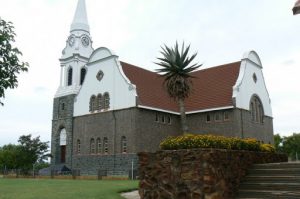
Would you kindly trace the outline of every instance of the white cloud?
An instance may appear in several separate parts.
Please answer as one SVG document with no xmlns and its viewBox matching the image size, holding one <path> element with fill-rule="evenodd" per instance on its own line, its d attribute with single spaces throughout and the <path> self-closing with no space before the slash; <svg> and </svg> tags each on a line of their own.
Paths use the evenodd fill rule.
<svg viewBox="0 0 300 199">
<path fill-rule="evenodd" d="M 298 125 L 300 110 L 297 102 L 300 98 L 298 74 L 300 73 L 299 35 L 300 31 L 300 16 L 293 16 L 291 10 L 295 0 L 251 0 L 237 1 L 231 0 L 225 1 L 213 0 L 209 1 L 199 0 L 180 1 L 168 0 L 137 1 L 129 0 L 86 0 L 91 32 L 95 48 L 102 46 L 109 47 L 119 55 L 120 60 L 152 69 L 156 68 L 154 61 L 159 54 L 160 46 L 164 43 L 171 45 L 177 40 L 191 44 L 191 50 L 198 52 L 197 61 L 201 63 L 206 67 L 240 60 L 245 51 L 252 49 L 257 51 L 262 60 L 266 82 L 272 101 L 274 116 L 274 131 L 285 135 L 294 132 L 300 132 Z M 59 58 L 66 41 L 76 5 L 77 0 L 0 0 L 0 12 L 3 19 L 12 21 L 16 28 L 17 35 L 16 44 L 24 55 L 22 59 L 30 63 L 29 72 L 20 76 L 19 87 L 13 90 L 8 90 L 5 100 L 5 106 L 0 108 L 0 145 L 10 142 L 16 142 L 17 136 L 28 133 L 38 133 L 46 140 L 50 140 L 53 97 L 59 83 L 60 71 Z"/>
</svg>

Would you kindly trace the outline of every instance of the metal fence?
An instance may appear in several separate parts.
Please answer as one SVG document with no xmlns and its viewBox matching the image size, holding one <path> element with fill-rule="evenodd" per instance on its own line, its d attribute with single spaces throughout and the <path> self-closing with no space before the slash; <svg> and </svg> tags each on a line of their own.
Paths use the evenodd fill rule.
<svg viewBox="0 0 300 199">
<path fill-rule="evenodd" d="M 81 174 L 81 169 L 76 169 L 68 171 L 52 170 L 54 169 L 48 168 L 47 167 L 47 171 L 43 169 L 39 171 L 35 170 L 24 171 L 21 169 L 0 170 L 0 177 L 5 178 L 42 178 L 63 179 L 92 179 L 96 180 L 113 179 L 124 179 L 137 180 L 138 178 L 138 170 L 130 170 L 126 171 L 122 170 L 123 171 L 113 170 L 105 170 L 99 169 L 95 175 L 95 173 L 91 174 L 85 174 L 87 173 Z"/>
</svg>

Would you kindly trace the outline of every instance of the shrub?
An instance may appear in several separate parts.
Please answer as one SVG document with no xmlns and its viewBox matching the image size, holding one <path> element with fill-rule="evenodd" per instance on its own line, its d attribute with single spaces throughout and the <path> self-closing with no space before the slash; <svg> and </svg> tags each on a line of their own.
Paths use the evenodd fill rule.
<svg viewBox="0 0 300 199">
<path fill-rule="evenodd" d="M 274 146 L 270 144 L 261 144 L 260 147 L 261 151 L 266 152 L 275 152 L 276 151 Z"/>
<path fill-rule="evenodd" d="M 211 135 L 199 135 L 187 134 L 182 136 L 172 137 L 168 137 L 160 143 L 160 148 L 164 150 L 188 149 L 199 148 L 216 148 L 220 149 L 243 150 L 254 151 L 271 152 L 276 152 L 273 146 L 269 144 L 262 144 L 257 140 L 253 138 L 249 138 L 243 139 L 235 137 L 230 137 Z"/>
</svg>

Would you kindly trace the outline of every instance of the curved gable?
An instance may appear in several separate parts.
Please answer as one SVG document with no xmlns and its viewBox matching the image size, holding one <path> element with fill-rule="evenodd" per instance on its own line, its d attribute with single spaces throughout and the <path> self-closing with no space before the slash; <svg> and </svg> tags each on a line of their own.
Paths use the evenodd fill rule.
<svg viewBox="0 0 300 199">
<path fill-rule="evenodd" d="M 242 58 L 240 73 L 237 81 L 233 88 L 233 97 L 236 103 L 236 107 L 242 109 L 249 110 L 249 105 L 251 98 L 254 94 L 260 98 L 264 108 L 264 114 L 270 117 L 272 117 L 271 101 L 270 100 L 269 94 L 267 90 L 263 74 L 261 62 L 259 57 L 255 51 L 250 51 L 245 54 L 243 60 Z"/>
<path fill-rule="evenodd" d="M 250 51 L 245 52 L 242 60 L 248 60 L 254 63 L 259 67 L 262 68 L 262 64 L 260 59 L 258 55 L 255 51 L 252 50 Z"/>
<path fill-rule="evenodd" d="M 104 59 L 113 56 L 117 57 L 117 55 L 116 55 L 109 49 L 105 47 L 101 47 L 94 50 L 89 59 L 89 63 L 90 63 Z"/>
</svg>

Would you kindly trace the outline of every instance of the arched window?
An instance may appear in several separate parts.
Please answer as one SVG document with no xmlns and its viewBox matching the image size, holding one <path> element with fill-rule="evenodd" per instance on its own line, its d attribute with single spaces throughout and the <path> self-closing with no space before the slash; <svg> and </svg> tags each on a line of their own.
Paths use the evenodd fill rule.
<svg viewBox="0 0 300 199">
<path fill-rule="evenodd" d="M 104 105 L 103 104 L 103 99 L 102 94 L 98 94 L 97 99 L 98 103 L 98 107 L 97 108 L 99 111 L 103 109 Z"/>
<path fill-rule="evenodd" d="M 66 145 L 67 136 L 66 131 L 65 127 L 64 129 L 63 127 L 60 131 L 60 146 Z"/>
<path fill-rule="evenodd" d="M 97 138 L 97 154 L 101 154 L 101 150 L 102 146 L 101 139 L 99 138 Z"/>
<path fill-rule="evenodd" d="M 110 107 L 110 98 L 109 93 L 106 92 L 106 94 L 105 92 L 103 96 L 104 100 L 103 98 L 104 102 L 104 107 L 102 108 L 107 109 L 111 108 Z"/>
<path fill-rule="evenodd" d="M 80 85 L 82 85 L 84 81 L 86 73 L 86 69 L 85 68 L 81 68 L 80 75 Z"/>
<path fill-rule="evenodd" d="M 250 108 L 251 120 L 254 122 L 261 123 L 265 122 L 263 121 L 264 117 L 264 113 L 263 106 L 260 99 L 256 95 L 252 97 L 250 103 Z"/>
<path fill-rule="evenodd" d="M 71 66 L 68 70 L 68 76 L 67 81 L 67 85 L 70 86 L 72 85 L 73 75 L 73 70 Z"/>
<path fill-rule="evenodd" d="M 65 163 L 66 159 L 66 151 L 67 139 L 67 135 L 65 127 L 64 129 L 63 127 L 60 131 L 60 157 L 61 163 Z"/>
<path fill-rule="evenodd" d="M 61 110 L 65 110 L 65 103 L 62 103 L 61 106 Z"/>
<path fill-rule="evenodd" d="M 168 124 L 171 124 L 171 117 L 169 115 L 167 120 Z"/>
<path fill-rule="evenodd" d="M 95 141 L 93 137 L 90 141 L 90 152 L 91 154 L 95 154 Z"/>
<path fill-rule="evenodd" d="M 95 111 L 96 99 L 97 98 L 93 95 L 92 97 L 91 95 L 89 107 L 89 111 L 91 112 Z"/>
<path fill-rule="evenodd" d="M 251 116 L 251 120 L 254 121 L 255 119 L 255 111 L 254 102 L 251 102 L 250 107 Z"/>
<path fill-rule="evenodd" d="M 106 154 L 108 154 L 108 139 L 109 138 L 105 137 L 103 139 L 103 152 Z"/>
<path fill-rule="evenodd" d="M 122 136 L 121 139 L 121 153 L 127 153 L 127 141 L 125 136 Z"/>
<path fill-rule="evenodd" d="M 77 144 L 76 153 L 79 154 L 80 154 L 81 150 L 81 144 L 79 139 L 77 140 Z"/>
<path fill-rule="evenodd" d="M 206 122 L 211 122 L 210 114 L 207 114 L 206 117 Z"/>
</svg>

